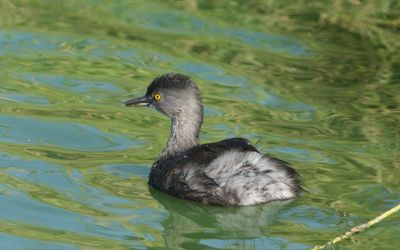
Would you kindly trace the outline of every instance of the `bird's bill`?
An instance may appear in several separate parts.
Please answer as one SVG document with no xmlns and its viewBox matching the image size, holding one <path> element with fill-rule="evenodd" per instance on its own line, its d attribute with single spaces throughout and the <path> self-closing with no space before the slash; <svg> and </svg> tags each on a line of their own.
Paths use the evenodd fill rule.
<svg viewBox="0 0 400 250">
<path fill-rule="evenodd" d="M 139 97 L 128 100 L 124 102 L 125 106 L 139 107 L 144 106 L 149 106 L 150 104 L 150 99 L 148 97 L 144 96 L 140 97 Z"/>
</svg>

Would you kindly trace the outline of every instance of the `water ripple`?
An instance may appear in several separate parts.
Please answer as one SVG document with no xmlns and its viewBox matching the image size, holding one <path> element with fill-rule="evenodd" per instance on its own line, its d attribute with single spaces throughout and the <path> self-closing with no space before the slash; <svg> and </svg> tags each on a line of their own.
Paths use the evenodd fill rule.
<svg viewBox="0 0 400 250">
<path fill-rule="evenodd" d="M 130 140 L 124 137 L 103 132 L 94 127 L 86 125 L 67 122 L 50 122 L 31 118 L 0 115 L 0 142 L 10 142 L 19 144 L 44 145 L 51 145 L 79 150 L 92 151 L 120 150 L 139 146 L 143 143 L 139 141 Z"/>
</svg>

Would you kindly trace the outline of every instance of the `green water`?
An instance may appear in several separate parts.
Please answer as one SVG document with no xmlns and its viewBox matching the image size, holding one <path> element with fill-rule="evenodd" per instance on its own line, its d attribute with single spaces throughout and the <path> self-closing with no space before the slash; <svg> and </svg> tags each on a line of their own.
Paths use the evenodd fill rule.
<svg viewBox="0 0 400 250">
<path fill-rule="evenodd" d="M 106 1 L 92 0 L 80 1 L 0 0 L 0 249 L 305 249 L 320 244 L 400 203 L 400 125 L 400 5 L 398 1 L 281 1 Z M 308 191 L 292 202 L 269 204 L 244 208 L 215 208 L 177 199 L 148 188 L 146 183 L 150 165 L 165 143 L 169 130 L 169 120 L 153 110 L 124 108 L 121 101 L 144 93 L 147 85 L 155 76 L 171 71 L 180 72 L 191 76 L 200 87 L 205 105 L 205 120 L 201 136 L 203 143 L 236 136 L 248 137 L 262 151 L 290 162 L 301 173 L 303 182 Z M 398 214 L 338 245 L 337 249 L 400 249 L 400 218 Z"/>
</svg>

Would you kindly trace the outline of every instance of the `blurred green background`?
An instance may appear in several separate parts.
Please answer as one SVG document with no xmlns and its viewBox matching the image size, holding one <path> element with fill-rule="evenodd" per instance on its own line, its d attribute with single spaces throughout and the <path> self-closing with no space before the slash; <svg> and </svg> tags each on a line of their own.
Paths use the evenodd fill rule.
<svg viewBox="0 0 400 250">
<path fill-rule="evenodd" d="M 281 1 L 200 1 L 0 0 L 0 249 L 305 249 L 320 244 L 400 203 L 400 1 L 383 0 Z M 250 139 L 262 151 L 290 162 L 302 175 L 303 182 L 309 192 L 290 203 L 277 203 L 245 208 L 215 208 L 177 199 L 147 188 L 147 176 L 152 162 L 163 147 L 170 131 L 168 119 L 152 110 L 124 108 L 121 101 L 144 93 L 153 77 L 171 71 L 183 73 L 192 77 L 200 87 L 205 105 L 205 120 L 201 137 L 203 143 L 238 136 Z M 376 226 L 338 245 L 336 249 L 400 249 L 400 215 L 395 215 Z"/>
</svg>

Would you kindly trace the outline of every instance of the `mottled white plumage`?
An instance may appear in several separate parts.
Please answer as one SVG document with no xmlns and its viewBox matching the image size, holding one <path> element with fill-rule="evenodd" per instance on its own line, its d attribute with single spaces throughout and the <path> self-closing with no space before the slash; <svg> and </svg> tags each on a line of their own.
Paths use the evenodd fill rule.
<svg viewBox="0 0 400 250">
<path fill-rule="evenodd" d="M 209 177 L 213 179 L 224 189 L 228 190 L 229 192 L 236 193 L 240 201 L 240 205 L 249 205 L 262 203 L 273 200 L 283 200 L 295 197 L 295 190 L 292 186 L 293 177 L 291 176 L 274 161 L 258 152 L 241 152 L 237 150 L 231 150 L 224 153 L 210 163 L 204 171 Z"/>
</svg>

